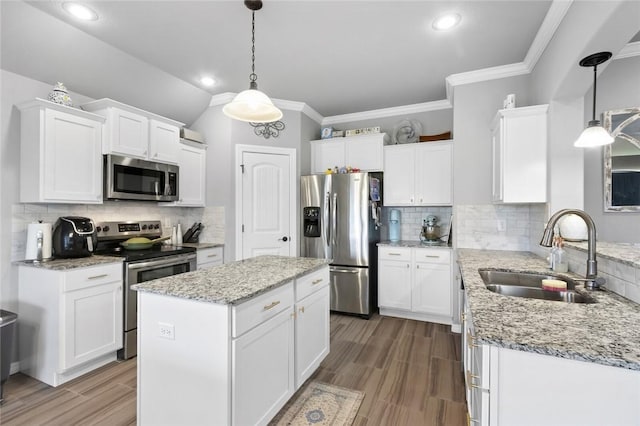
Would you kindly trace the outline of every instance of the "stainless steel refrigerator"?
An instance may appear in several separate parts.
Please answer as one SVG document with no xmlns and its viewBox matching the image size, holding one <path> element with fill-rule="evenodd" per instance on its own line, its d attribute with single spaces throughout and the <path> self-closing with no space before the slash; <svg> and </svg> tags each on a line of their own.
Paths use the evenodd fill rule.
<svg viewBox="0 0 640 426">
<path fill-rule="evenodd" d="M 307 257 L 324 258 L 330 260 L 331 299 L 330 306 L 333 311 L 348 313 L 369 317 L 377 307 L 377 243 L 380 238 L 380 208 L 382 204 L 382 173 L 364 172 L 358 173 L 301 176 L 301 183 L 301 256 Z"/>
</svg>

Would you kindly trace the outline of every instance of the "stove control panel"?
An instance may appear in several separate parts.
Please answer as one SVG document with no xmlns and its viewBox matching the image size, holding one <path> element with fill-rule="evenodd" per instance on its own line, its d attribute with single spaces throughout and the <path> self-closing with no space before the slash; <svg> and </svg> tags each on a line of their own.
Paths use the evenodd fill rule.
<svg viewBox="0 0 640 426">
<path fill-rule="evenodd" d="M 107 222 L 96 222 L 96 230 L 98 239 L 116 239 L 129 238 L 139 236 L 151 238 L 157 238 L 161 236 L 162 230 L 160 221 L 111 221 Z"/>
</svg>

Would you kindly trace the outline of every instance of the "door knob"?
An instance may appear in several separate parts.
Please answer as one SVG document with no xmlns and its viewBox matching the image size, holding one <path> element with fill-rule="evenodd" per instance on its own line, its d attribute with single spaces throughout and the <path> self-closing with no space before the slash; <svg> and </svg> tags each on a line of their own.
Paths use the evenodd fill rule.
<svg viewBox="0 0 640 426">
<path fill-rule="evenodd" d="M 278 240 L 283 241 L 285 242 L 288 241 L 288 237 L 286 236 L 282 237 L 281 239 Z"/>
</svg>

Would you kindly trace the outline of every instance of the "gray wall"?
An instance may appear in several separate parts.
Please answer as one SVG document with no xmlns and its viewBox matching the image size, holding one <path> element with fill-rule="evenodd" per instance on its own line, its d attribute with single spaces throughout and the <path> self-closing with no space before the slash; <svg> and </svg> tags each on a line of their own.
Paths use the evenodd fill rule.
<svg viewBox="0 0 640 426">
<path fill-rule="evenodd" d="M 599 240 L 614 242 L 640 242 L 640 212 L 604 212 L 604 205 L 603 148 L 585 150 L 584 166 L 585 172 L 584 182 L 585 202 L 585 209 L 594 220 L 597 226 Z M 634 107 L 640 107 L 640 56 L 613 61 L 598 78 L 597 91 L 597 101 L 596 118 L 600 117 L 602 111 Z M 593 93 L 591 89 L 585 96 L 584 101 L 585 106 L 584 123 L 591 119 L 591 110 Z"/>
</svg>

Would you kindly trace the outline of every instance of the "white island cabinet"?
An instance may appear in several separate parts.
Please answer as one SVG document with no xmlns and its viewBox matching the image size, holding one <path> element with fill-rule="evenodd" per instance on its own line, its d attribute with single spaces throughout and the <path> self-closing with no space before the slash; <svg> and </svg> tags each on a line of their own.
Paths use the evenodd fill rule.
<svg viewBox="0 0 640 426">
<path fill-rule="evenodd" d="M 329 271 L 323 260 L 270 256 L 260 256 L 182 275 L 180 281 L 170 277 L 138 285 L 138 425 L 171 424 L 265 425 L 273 418 L 328 353 L 329 323 Z"/>
</svg>

